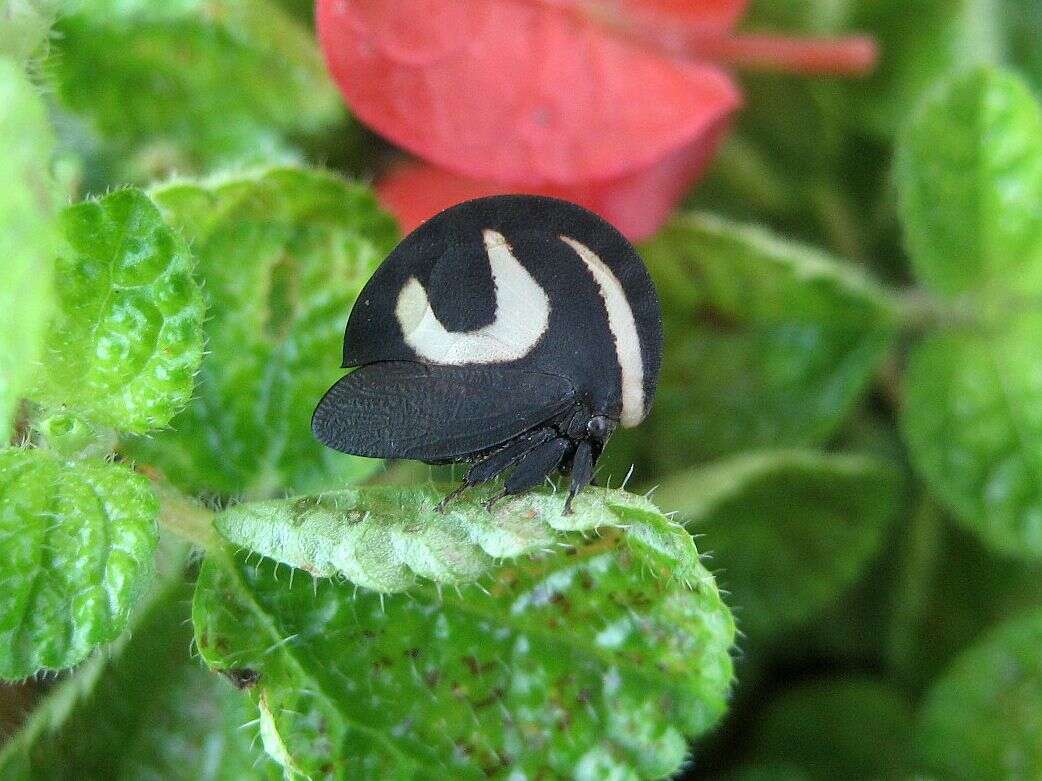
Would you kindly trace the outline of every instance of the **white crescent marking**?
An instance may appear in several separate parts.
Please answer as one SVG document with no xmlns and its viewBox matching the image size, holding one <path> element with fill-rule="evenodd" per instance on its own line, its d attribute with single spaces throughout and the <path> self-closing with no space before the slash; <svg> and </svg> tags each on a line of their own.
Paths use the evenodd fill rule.
<svg viewBox="0 0 1042 781">
<path fill-rule="evenodd" d="M 608 266 L 588 247 L 575 239 L 562 235 L 561 239 L 572 247 L 588 268 L 598 285 L 607 310 L 609 328 L 615 341 L 617 358 L 621 372 L 622 401 L 621 424 L 625 427 L 632 427 L 640 423 L 644 416 L 643 366 L 640 341 L 633 313 L 621 283 Z"/>
<path fill-rule="evenodd" d="M 413 276 L 408 279 L 399 294 L 395 312 L 407 345 L 421 358 L 434 364 L 453 365 L 508 362 L 522 358 L 532 350 L 548 329 L 550 310 L 549 298 L 533 277 L 515 257 L 506 239 L 497 231 L 485 230 L 483 236 L 495 289 L 496 307 L 493 322 L 476 330 L 464 332 L 448 331 L 438 319 L 431 307 L 424 285 Z"/>
</svg>

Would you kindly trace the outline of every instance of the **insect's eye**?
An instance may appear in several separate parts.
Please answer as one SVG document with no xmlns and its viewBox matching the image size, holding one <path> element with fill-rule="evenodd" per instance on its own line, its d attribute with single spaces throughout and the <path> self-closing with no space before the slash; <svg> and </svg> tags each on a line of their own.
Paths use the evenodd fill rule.
<svg viewBox="0 0 1042 781">
<path fill-rule="evenodd" d="M 597 415 L 591 418 L 587 425 L 587 432 L 589 436 L 596 439 L 603 440 L 611 433 L 614 427 L 614 422 L 604 416 Z"/>
</svg>

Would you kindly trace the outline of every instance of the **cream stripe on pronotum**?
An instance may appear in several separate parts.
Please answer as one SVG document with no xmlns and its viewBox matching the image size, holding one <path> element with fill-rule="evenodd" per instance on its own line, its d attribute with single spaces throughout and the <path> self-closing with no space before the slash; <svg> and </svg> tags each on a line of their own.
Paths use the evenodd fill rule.
<svg viewBox="0 0 1042 781">
<path fill-rule="evenodd" d="M 448 331 L 431 308 L 426 290 L 415 277 L 408 278 L 399 295 L 395 312 L 406 342 L 420 358 L 440 365 L 453 365 L 499 363 L 514 361 L 527 355 L 543 336 L 549 323 L 550 303 L 546 293 L 513 254 L 510 245 L 500 233 L 487 228 L 482 235 L 488 256 L 495 290 L 495 314 L 492 322 L 476 330 L 465 332 Z"/>
<path fill-rule="evenodd" d="M 622 412 L 620 422 L 625 427 L 631 427 L 640 423 L 644 416 L 644 375 L 640 341 L 633 313 L 625 293 L 619 280 L 601 258 L 588 247 L 575 239 L 561 235 L 561 239 L 572 247 L 587 266 L 598 285 L 607 310 L 609 328 L 614 339 L 622 380 Z"/>
</svg>

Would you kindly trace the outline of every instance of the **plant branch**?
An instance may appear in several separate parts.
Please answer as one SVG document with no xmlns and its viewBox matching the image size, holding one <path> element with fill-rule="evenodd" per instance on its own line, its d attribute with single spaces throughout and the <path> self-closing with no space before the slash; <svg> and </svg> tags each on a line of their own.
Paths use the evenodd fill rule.
<svg viewBox="0 0 1042 781">
<path fill-rule="evenodd" d="M 215 549 L 221 542 L 213 525 L 215 513 L 197 500 L 185 495 L 169 483 L 159 471 L 152 467 L 143 467 L 138 470 L 151 481 L 153 489 L 160 502 L 159 523 L 165 528 L 181 538 L 207 551 Z"/>
</svg>

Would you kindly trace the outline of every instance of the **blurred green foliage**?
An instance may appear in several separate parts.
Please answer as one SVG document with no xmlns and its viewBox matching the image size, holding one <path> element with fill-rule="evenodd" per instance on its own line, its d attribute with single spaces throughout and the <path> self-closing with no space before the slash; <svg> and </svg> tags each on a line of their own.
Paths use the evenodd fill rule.
<svg viewBox="0 0 1042 781">
<path fill-rule="evenodd" d="M 708 174 L 672 221 L 641 248 L 663 299 L 666 351 L 658 402 L 644 426 L 615 435 L 600 469 L 615 487 L 581 494 L 573 517 L 560 515 L 561 495 L 539 492 L 484 511 L 477 495 L 438 515 L 430 470 L 339 456 L 314 442 L 307 424 L 316 399 L 338 374 L 343 326 L 357 292 L 399 236 L 364 182 L 381 172 L 387 148 L 358 131 L 329 82 L 311 32 L 311 4 L 289 0 L 0 0 L 0 433 L 0 680 L 0 713 L 19 728 L 0 738 L 0 778 L 436 778 L 503 777 L 803 779 L 1042 779 L 1042 290 L 1042 6 L 1035 0 L 754 0 L 745 29 L 873 34 L 882 52 L 878 70 L 861 81 L 743 73 L 746 106 Z"/>
</svg>

